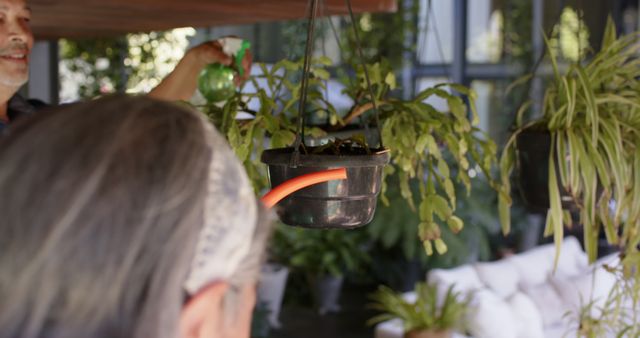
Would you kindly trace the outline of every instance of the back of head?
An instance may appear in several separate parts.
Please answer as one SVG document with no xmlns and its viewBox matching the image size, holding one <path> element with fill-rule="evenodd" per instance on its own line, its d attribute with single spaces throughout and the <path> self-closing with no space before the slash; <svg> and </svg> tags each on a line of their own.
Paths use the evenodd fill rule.
<svg viewBox="0 0 640 338">
<path fill-rule="evenodd" d="M 228 182 L 250 190 L 246 178 L 219 135 L 209 129 L 200 116 L 172 105 L 144 98 L 112 97 L 46 112 L 15 126 L 0 143 L 0 297 L 0 337 L 53 338 L 175 337 L 178 316 L 186 295 L 183 283 L 192 275 L 194 254 L 202 239 L 203 224 L 207 224 L 205 209 L 211 197 L 211 161 L 230 163 L 218 169 Z M 255 199 L 238 197 L 232 191 L 229 196 L 217 196 L 232 200 L 239 209 L 255 208 Z"/>
</svg>

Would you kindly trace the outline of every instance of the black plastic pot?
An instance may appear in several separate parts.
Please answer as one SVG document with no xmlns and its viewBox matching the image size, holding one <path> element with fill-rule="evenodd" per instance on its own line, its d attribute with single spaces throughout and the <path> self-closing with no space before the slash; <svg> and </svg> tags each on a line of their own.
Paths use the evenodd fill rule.
<svg viewBox="0 0 640 338">
<path fill-rule="evenodd" d="M 306 174 L 328 169 L 345 167 L 348 179 L 317 184 L 297 191 L 280 202 L 277 207 L 280 218 L 285 224 L 310 228 L 355 228 L 368 224 L 372 219 L 376 208 L 377 198 L 380 191 L 384 166 L 389 163 L 389 151 L 385 150 L 369 155 L 330 155 L 300 154 L 298 164 L 295 168 L 290 166 L 293 148 L 268 149 L 261 155 L 261 161 L 268 165 L 271 186 L 274 187 L 290 179 Z"/>
<path fill-rule="evenodd" d="M 536 212 L 546 213 L 550 206 L 549 197 L 548 181 L 549 177 L 549 154 L 551 150 L 551 135 L 548 131 L 525 130 L 517 136 L 517 166 L 518 172 L 517 183 L 521 196 L 528 208 Z M 572 196 L 563 188 L 560 177 L 558 164 L 556 164 L 557 181 L 561 198 L 563 209 L 575 211 L 577 208 Z"/>
</svg>

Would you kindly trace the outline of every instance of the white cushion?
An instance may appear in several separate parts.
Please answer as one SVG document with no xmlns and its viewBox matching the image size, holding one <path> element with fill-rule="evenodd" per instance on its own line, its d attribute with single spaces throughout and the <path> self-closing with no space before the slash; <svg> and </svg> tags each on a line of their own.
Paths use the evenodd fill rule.
<svg viewBox="0 0 640 338">
<path fill-rule="evenodd" d="M 509 305 L 497 295 L 488 289 L 484 289 L 475 292 L 472 297 L 471 308 L 466 319 L 468 329 L 472 337 L 477 338 L 512 338 L 516 337 L 517 331 L 514 316 Z"/>
<path fill-rule="evenodd" d="M 460 292 L 466 293 L 484 288 L 483 284 L 480 280 L 475 270 L 469 264 L 451 269 L 434 269 L 429 272 L 427 276 L 427 281 L 430 283 L 436 283 L 441 290 L 438 291 L 445 293 L 449 286 L 454 285 L 454 290 Z"/>
<path fill-rule="evenodd" d="M 509 260 L 503 260 L 499 261 L 486 263 L 478 263 L 474 265 L 474 267 L 481 281 L 490 289 L 501 297 L 505 298 L 513 294 L 517 291 L 520 278 L 516 268 Z"/>
<path fill-rule="evenodd" d="M 437 284 L 437 303 L 442 304 L 445 298 L 448 288 L 453 285 L 453 290 L 462 293 L 464 296 L 470 292 L 484 288 L 484 286 L 478 277 L 474 269 L 470 265 L 467 265 L 452 269 L 435 269 L 430 271 L 427 278 L 428 282 Z"/>
<path fill-rule="evenodd" d="M 561 324 L 564 316 L 568 310 L 568 308 L 564 303 L 562 299 L 554 287 L 550 284 L 543 284 L 539 285 L 526 285 L 522 286 L 522 291 L 534 302 L 540 313 L 542 318 L 543 324 L 545 327 L 557 324 Z"/>
<path fill-rule="evenodd" d="M 404 338 L 404 329 L 402 320 L 398 319 L 393 319 L 380 323 L 375 326 L 374 337 L 377 338 Z M 472 338 L 458 332 L 453 332 L 451 338 Z"/>
<path fill-rule="evenodd" d="M 411 291 L 402 294 L 402 299 L 407 302 L 410 303 L 415 303 L 417 300 L 417 294 L 415 291 Z"/>
<path fill-rule="evenodd" d="M 550 326 L 546 326 L 544 329 L 544 338 L 563 338 L 576 337 L 577 329 L 577 324 L 568 324 L 566 318 L 562 324 L 557 324 Z M 600 337 L 603 338 L 605 337 Z"/>
<path fill-rule="evenodd" d="M 612 274 L 601 267 L 596 267 L 585 271 L 580 275 L 569 277 L 554 276 L 550 279 L 551 283 L 560 295 L 567 306 L 570 310 L 577 314 L 580 309 L 592 301 L 595 303 L 592 309 L 592 315 L 599 315 L 599 311 L 595 310 L 602 308 L 609 294 L 616 282 L 616 277 Z"/>
<path fill-rule="evenodd" d="M 559 257 L 558 258 L 558 264 L 556 272 L 557 275 L 568 276 L 575 276 L 584 272 L 584 271 L 588 266 L 588 258 L 586 254 L 583 250 L 578 240 L 574 237 L 570 236 L 565 238 L 562 244 Z"/>
<path fill-rule="evenodd" d="M 610 254 L 599 259 L 593 264 L 596 266 L 601 266 L 605 265 L 614 266 L 618 265 L 620 262 L 619 252 L 615 252 L 617 253 Z"/>
<path fill-rule="evenodd" d="M 507 259 L 515 266 L 520 276 L 520 283 L 524 285 L 539 285 L 545 283 L 550 275 L 573 276 L 580 274 L 588 265 L 588 260 L 587 256 L 581 248 L 579 241 L 575 237 L 569 236 L 564 239 L 561 248 L 556 271 L 554 272 L 555 246 L 553 243 L 540 246 L 526 252 L 515 255 Z"/>
<path fill-rule="evenodd" d="M 545 283 L 552 270 L 553 266 L 554 249 L 552 245 L 544 245 L 510 257 L 507 260 L 513 264 L 518 272 L 521 284 L 530 285 L 539 285 Z"/>
<path fill-rule="evenodd" d="M 513 314 L 517 328 L 517 338 L 545 338 L 543 331 L 543 324 L 541 315 L 533 301 L 522 292 L 517 292 L 507 299 L 507 301 Z"/>
<path fill-rule="evenodd" d="M 400 338 L 404 337 L 404 332 L 403 321 L 399 319 L 393 319 L 377 324 L 375 327 L 374 338 Z"/>
</svg>

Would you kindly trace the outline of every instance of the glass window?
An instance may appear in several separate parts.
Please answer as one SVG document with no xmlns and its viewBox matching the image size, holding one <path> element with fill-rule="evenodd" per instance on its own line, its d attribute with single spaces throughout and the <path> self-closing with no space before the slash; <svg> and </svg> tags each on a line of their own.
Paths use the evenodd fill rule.
<svg viewBox="0 0 640 338">
<path fill-rule="evenodd" d="M 429 88 L 433 87 L 438 84 L 447 82 L 451 82 L 451 80 L 447 78 L 443 77 L 430 77 L 428 78 L 421 78 L 416 81 L 416 92 L 419 92 Z M 442 111 L 448 111 L 447 101 L 434 95 L 424 101 L 431 105 L 436 109 Z"/>
<path fill-rule="evenodd" d="M 467 42 L 466 57 L 468 62 L 473 63 L 496 63 L 500 61 L 503 49 L 503 29 L 504 19 L 502 11 L 494 8 L 492 0 L 476 0 L 468 2 L 467 25 Z"/>
<path fill-rule="evenodd" d="M 424 64 L 432 64 L 451 63 L 453 58 L 453 29 L 454 25 L 453 10 L 453 6 L 454 2 L 450 0 L 420 0 L 419 23 L 417 58 L 418 62 Z"/>
</svg>

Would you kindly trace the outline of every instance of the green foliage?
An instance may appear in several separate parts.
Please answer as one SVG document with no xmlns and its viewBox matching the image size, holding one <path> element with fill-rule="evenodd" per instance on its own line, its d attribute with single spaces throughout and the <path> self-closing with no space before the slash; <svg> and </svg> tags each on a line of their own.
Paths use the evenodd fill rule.
<svg viewBox="0 0 640 338">
<path fill-rule="evenodd" d="M 356 272 L 364 267 L 370 261 L 365 249 L 366 235 L 356 230 L 327 230 L 321 231 L 313 229 L 308 229 L 288 227 L 281 227 L 277 236 L 283 236 L 280 240 L 286 242 L 286 249 L 289 254 L 288 265 L 313 276 L 323 276 L 328 275 L 341 276 L 348 272 Z"/>
<path fill-rule="evenodd" d="M 415 302 L 409 302 L 402 297 L 402 293 L 398 293 L 385 286 L 380 286 L 377 291 L 370 296 L 373 302 L 370 307 L 383 313 L 370 319 L 368 323 L 371 325 L 392 319 L 402 319 L 405 332 L 427 330 L 445 330 L 462 328 L 464 316 L 469 309 L 470 296 L 463 297 L 460 293 L 453 290 L 453 285 L 449 287 L 442 302 L 438 302 L 438 288 L 437 284 L 417 283 L 415 289 L 417 298 Z"/>
<path fill-rule="evenodd" d="M 298 106 L 300 98 L 300 80 L 297 76 L 302 68 L 302 61 L 294 62 L 287 60 L 283 60 L 271 66 L 260 64 L 261 74 L 254 76 L 249 80 L 254 84 L 256 91 L 239 93 L 228 101 L 221 107 L 211 103 L 199 108 L 208 116 L 214 124 L 226 137 L 247 171 L 256 191 L 259 192 L 268 187 L 266 168 L 255 154 L 260 154 L 265 148 L 265 139 L 271 140 L 266 146 L 270 148 L 279 148 L 291 145 L 295 139 Z M 314 75 L 309 81 L 309 90 L 307 96 L 307 105 L 309 113 L 332 118 L 337 121 L 337 110 L 324 98 L 323 91 L 326 87 L 324 81 L 328 75 L 324 69 L 331 61 L 323 57 L 313 60 L 311 70 Z M 318 137 L 327 134 L 323 131 L 316 128 L 305 128 L 306 135 Z M 260 107 L 258 111 L 253 111 L 248 108 L 248 100 L 258 100 Z M 240 120 L 236 118 L 239 112 L 249 113 L 253 118 Z"/>
<path fill-rule="evenodd" d="M 268 248 L 268 261 L 278 263 L 286 266 L 290 266 L 290 260 L 295 250 L 294 245 L 295 236 L 289 232 L 290 228 L 282 223 L 277 223 L 274 229 Z"/>
<path fill-rule="evenodd" d="M 60 56 L 63 69 L 61 73 L 64 86 L 65 77 L 71 77 L 68 81 L 79 82 L 79 98 L 89 99 L 98 96 L 114 92 L 130 92 L 135 93 L 146 92 L 157 85 L 163 77 L 168 74 L 179 60 L 188 44 L 187 36 L 194 34 L 193 29 L 185 28 L 173 30 L 135 34 L 117 37 L 86 40 L 78 40 L 64 39 L 60 40 Z M 83 78 L 80 82 L 76 78 L 79 75 Z M 69 74 L 63 70 L 68 70 Z"/>
<path fill-rule="evenodd" d="M 466 87 L 455 84 L 443 84 L 420 92 L 414 99 L 406 101 L 392 98 L 389 94 L 395 87 L 395 77 L 387 62 L 368 65 L 376 102 L 380 110 L 381 132 L 385 146 L 391 149 L 391 164 L 385 168 L 385 175 L 397 172 L 402 195 L 412 210 L 419 214 L 418 234 L 427 252 L 431 254 L 433 248 L 442 255 L 449 249 L 440 236 L 443 227 L 447 227 L 454 233 L 461 231 L 464 224 L 455 213 L 458 197 L 454 181 L 461 183 L 469 194 L 472 184 L 467 170 L 478 168 L 490 179 L 490 172 L 496 161 L 496 145 L 487 139 L 477 127 L 478 117 L 475 108 L 475 93 Z M 300 84 L 296 76 L 302 68 L 302 61 L 295 62 L 283 60 L 270 67 L 261 64 L 262 73 L 251 79 L 257 90 L 252 93 L 239 94 L 220 107 L 210 104 L 202 108 L 228 140 L 247 170 L 257 192 L 266 187 L 267 181 L 264 167 L 253 154 L 260 154 L 264 149 L 266 136 L 270 139 L 270 147 L 277 148 L 291 145 L 295 138 L 297 109 L 300 97 Z M 309 118 L 313 116 L 329 121 L 328 129 L 340 129 L 359 116 L 367 123 L 373 124 L 373 106 L 364 77 L 364 71 L 360 68 L 356 74 L 356 81 L 350 81 L 344 92 L 354 100 L 354 106 L 345 114 L 340 114 L 324 96 L 325 82 L 330 75 L 326 68 L 332 64 L 329 59 L 323 57 L 313 60 L 305 116 Z M 440 111 L 424 101 L 434 95 L 448 101 L 449 111 Z M 249 111 L 245 102 L 252 99 L 260 100 L 260 111 Z M 306 135 L 326 135 L 327 131 L 316 128 L 305 128 Z M 243 120 L 236 119 L 237 113 L 242 111 L 253 115 L 253 119 Z M 414 182 L 420 187 L 416 196 L 409 188 L 410 182 Z M 461 96 L 450 93 L 447 89 L 468 98 L 471 108 L 470 112 Z M 383 183 L 382 192 L 384 202 L 387 184 Z M 497 189 L 497 183 L 490 181 L 491 186 Z M 454 178 L 452 172 L 458 173 Z"/>
<path fill-rule="evenodd" d="M 467 198 L 458 199 L 456 208 L 458 217 L 467 225 L 459 232 L 455 233 L 448 226 L 442 228 L 442 236 L 449 249 L 446 254 L 428 257 L 424 252 L 422 242 L 416 231 L 415 225 L 420 223 L 419 215 L 411 209 L 401 195 L 398 174 L 393 174 L 386 177 L 387 187 L 386 196 L 390 205 L 378 205 L 373 222 L 366 227 L 370 237 L 381 245 L 383 249 L 400 248 L 405 259 L 410 260 L 418 258 L 423 265 L 433 267 L 449 268 L 463 264 L 477 255 L 479 260 L 487 260 L 491 258 L 490 244 L 489 237 L 499 231 L 495 207 L 497 197 L 495 192 L 483 178 L 471 178 L 472 192 Z M 419 194 L 419 183 L 415 180 L 409 184 L 413 195 Z M 455 183 L 455 190 L 463 190 L 463 184 Z"/>
<path fill-rule="evenodd" d="M 401 193 L 413 210 L 419 210 L 420 222 L 418 231 L 427 253 L 432 252 L 434 245 L 437 252 L 441 254 L 446 252 L 447 248 L 440 238 L 441 227 L 446 226 L 457 234 L 463 227 L 463 221 L 455 214 L 458 196 L 454 183 L 454 179 L 463 185 L 468 196 L 471 189 L 471 181 L 467 171 L 476 166 L 488 177 L 496 160 L 496 147 L 494 143 L 481 135 L 481 131 L 475 126 L 478 121 L 474 108 L 475 93 L 461 86 L 453 84 L 444 84 L 419 92 L 415 99 L 410 101 L 388 100 L 381 104 L 383 124 L 382 135 L 385 145 L 391 149 L 392 163 L 386 170 L 387 174 L 399 172 Z M 450 112 L 441 112 L 423 101 L 434 95 L 444 99 L 448 102 Z M 470 120 L 464 102 L 460 97 L 446 92 L 446 86 L 462 94 L 466 94 L 472 108 Z M 417 181 L 419 185 L 419 193 L 414 204 L 414 194 L 409 188 L 409 181 Z M 456 177 L 451 176 L 451 164 L 458 169 Z M 492 186 L 498 189 L 496 182 L 491 182 Z M 445 155 L 452 159 L 449 163 Z M 386 188 L 383 184 L 383 194 Z"/>
<path fill-rule="evenodd" d="M 408 35 L 416 35 L 418 27 L 417 15 L 420 8 L 420 1 L 413 1 L 411 8 L 406 8 L 404 0 L 399 0 L 397 4 L 398 11 L 391 13 L 367 13 L 356 16 L 356 21 L 360 34 L 364 55 L 367 62 L 373 62 L 387 60 L 394 69 L 400 69 L 405 61 L 403 51 L 415 52 L 415 45 L 406 46 L 404 39 Z M 345 48 L 343 57 L 349 65 L 361 62 L 357 54 L 355 37 L 349 18 L 342 22 L 342 44 L 350 48 Z"/>
<path fill-rule="evenodd" d="M 532 29 L 532 10 L 531 1 L 527 0 L 510 0 L 503 8 L 505 22 L 504 26 L 505 42 L 505 53 L 510 59 L 523 66 L 528 68 L 532 62 L 533 49 L 531 35 Z"/>
<path fill-rule="evenodd" d="M 572 64 L 562 75 L 554 55 L 550 58 L 554 71 L 554 78 L 545 91 L 543 106 L 543 116 L 520 127 L 508 142 L 500 160 L 503 190 L 500 196 L 500 213 L 505 231 L 509 231 L 509 176 L 514 166 L 517 134 L 528 128 L 543 127 L 551 133 L 553 150 L 549 155 L 549 189 L 551 206 L 547 216 L 547 235 L 553 234 L 558 250 L 562 239 L 565 219 L 560 199 L 558 182 L 571 194 L 580 211 L 580 222 L 584 227 L 585 236 L 584 242 L 590 261 L 594 261 L 597 256 L 597 241 L 599 232 L 603 228 L 609 244 L 621 246 L 626 256 L 637 255 L 640 241 L 640 113 L 640 61 L 636 58 L 640 47 L 637 43 L 638 33 L 616 38 L 613 22 L 609 20 L 600 51 L 586 64 Z"/>
<path fill-rule="evenodd" d="M 578 329 L 575 336 L 579 338 L 616 337 L 640 337 L 640 331 L 640 280 L 637 275 L 633 278 L 628 278 L 627 274 L 621 266 L 612 267 L 610 266 L 605 266 L 608 272 L 600 271 L 596 273 L 612 273 L 615 277 L 617 282 L 611 290 L 605 299 L 581 299 L 581 308 L 577 311 L 568 313 L 569 320 L 578 323 Z"/>
<path fill-rule="evenodd" d="M 119 37 L 117 38 L 109 38 L 85 40 L 70 40 L 64 39 L 60 40 L 60 52 L 61 62 L 65 64 L 71 72 L 83 74 L 84 80 L 80 84 L 80 97 L 87 98 L 92 98 L 113 91 L 124 91 L 126 82 L 126 72 L 123 67 L 123 55 L 126 51 L 127 45 L 126 37 Z"/>
</svg>

